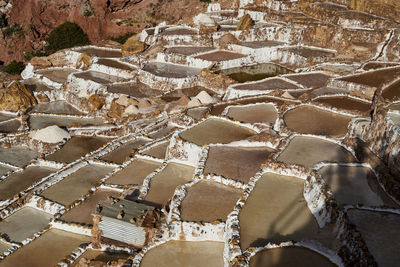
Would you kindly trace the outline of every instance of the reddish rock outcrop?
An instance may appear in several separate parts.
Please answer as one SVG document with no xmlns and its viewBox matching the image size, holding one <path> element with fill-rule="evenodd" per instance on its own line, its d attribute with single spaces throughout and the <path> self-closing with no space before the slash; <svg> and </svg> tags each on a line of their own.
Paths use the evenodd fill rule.
<svg viewBox="0 0 400 267">
<path fill-rule="evenodd" d="M 189 0 L 185 1 L 177 0 L 168 1 L 144 0 L 111 0 L 107 1 L 89 0 L 54 0 L 50 1 L 28 0 L 10 0 L 12 7 L 8 12 L 7 17 L 7 21 L 8 25 L 17 25 L 21 28 L 20 34 L 14 34 L 11 36 L 0 36 L 0 60 L 8 63 L 14 60 L 23 60 L 23 52 L 36 50 L 42 47 L 44 38 L 48 34 L 57 26 L 67 21 L 75 22 L 88 34 L 90 41 L 94 44 L 100 44 L 109 37 L 116 37 L 131 32 L 138 33 L 145 27 L 149 27 L 161 22 L 175 23 L 180 20 L 183 21 L 189 21 L 193 15 L 198 14 L 202 9 L 205 4 L 197 0 Z"/>
</svg>

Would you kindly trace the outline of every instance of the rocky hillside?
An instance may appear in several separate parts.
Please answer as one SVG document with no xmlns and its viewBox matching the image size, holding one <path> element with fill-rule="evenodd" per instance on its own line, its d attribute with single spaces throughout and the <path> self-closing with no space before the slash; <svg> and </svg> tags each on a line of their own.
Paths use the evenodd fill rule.
<svg viewBox="0 0 400 267">
<path fill-rule="evenodd" d="M 24 52 L 40 49 L 43 45 L 43 41 L 47 34 L 57 26 L 67 21 L 75 22 L 87 33 L 92 43 L 97 44 L 110 37 L 114 37 L 131 32 L 140 32 L 144 27 L 148 27 L 165 20 L 169 24 L 181 21 L 189 21 L 192 16 L 198 13 L 203 9 L 205 4 L 199 0 L 110 0 L 106 1 L 94 0 L 54 0 L 50 1 L 32 0 L 1 0 L 0 5 L 0 26 L 2 33 L 0 37 L 0 61 L 7 63 L 13 60 L 23 60 Z"/>
</svg>

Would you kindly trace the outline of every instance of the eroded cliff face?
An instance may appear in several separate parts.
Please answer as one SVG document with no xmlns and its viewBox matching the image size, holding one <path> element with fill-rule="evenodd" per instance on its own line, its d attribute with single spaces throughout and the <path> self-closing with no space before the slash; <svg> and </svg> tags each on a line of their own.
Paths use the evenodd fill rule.
<svg viewBox="0 0 400 267">
<path fill-rule="evenodd" d="M 178 21 L 189 22 L 191 17 L 205 8 L 203 3 L 198 0 L 110 0 L 106 1 L 94 0 L 54 0 L 50 1 L 34 0 L 2 0 L 0 4 L 0 17 L 4 23 L 0 25 L 3 33 L 0 37 L 0 61 L 7 63 L 13 60 L 23 60 L 23 52 L 37 50 L 43 46 L 44 37 L 59 25 L 67 21 L 75 22 L 87 33 L 92 43 L 97 44 L 109 37 L 115 37 L 130 32 L 140 32 L 144 27 L 148 27 L 160 22 L 174 23 Z"/>
</svg>

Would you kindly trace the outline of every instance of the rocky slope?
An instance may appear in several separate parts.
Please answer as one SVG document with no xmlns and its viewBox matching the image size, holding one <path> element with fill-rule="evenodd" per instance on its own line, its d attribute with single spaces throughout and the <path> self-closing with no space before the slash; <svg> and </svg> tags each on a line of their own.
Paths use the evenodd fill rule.
<svg viewBox="0 0 400 267">
<path fill-rule="evenodd" d="M 0 4 L 0 26 L 3 33 L 0 37 L 0 61 L 7 63 L 13 60 L 23 60 L 23 52 L 42 48 L 44 37 L 53 29 L 66 21 L 76 22 L 87 33 L 92 43 L 97 44 L 108 37 L 120 35 L 131 32 L 140 32 L 145 26 L 149 27 L 156 23 L 163 21 L 174 23 L 180 20 L 189 21 L 193 15 L 198 13 L 204 8 L 204 4 L 198 0 L 110 0 L 106 1 L 92 0 L 58 0 L 50 1 L 28 0 L 2 0 Z"/>
</svg>

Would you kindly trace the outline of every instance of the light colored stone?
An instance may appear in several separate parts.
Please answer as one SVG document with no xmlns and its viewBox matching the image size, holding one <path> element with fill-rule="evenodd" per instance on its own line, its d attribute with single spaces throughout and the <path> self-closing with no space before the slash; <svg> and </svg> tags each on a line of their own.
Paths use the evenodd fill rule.
<svg viewBox="0 0 400 267">
<path fill-rule="evenodd" d="M 52 65 L 50 61 L 45 57 L 33 57 L 30 62 L 34 67 L 36 69 L 41 69 L 50 67 Z"/>
<path fill-rule="evenodd" d="M 141 108 L 147 108 L 152 106 L 150 101 L 146 99 L 140 99 L 139 104 L 138 102 L 138 107 Z"/>
<path fill-rule="evenodd" d="M 282 95 L 282 97 L 290 99 L 295 99 L 290 93 L 286 91 L 286 93 L 285 91 Z"/>
<path fill-rule="evenodd" d="M 194 17 L 193 18 L 193 23 L 197 26 L 203 25 L 206 26 L 215 26 L 215 23 L 213 19 L 208 15 L 204 13 L 201 13 Z"/>
<path fill-rule="evenodd" d="M 52 66 L 59 67 L 65 66 L 69 65 L 69 61 L 66 56 L 65 52 L 61 51 L 63 52 L 57 52 L 48 56 L 47 59 L 51 62 Z"/>
<path fill-rule="evenodd" d="M 121 96 L 117 99 L 116 103 L 123 106 L 127 107 L 130 103 L 129 104 L 129 99 L 128 97 L 123 95 L 124 96 Z"/>
<path fill-rule="evenodd" d="M 189 102 L 187 106 L 189 108 L 198 106 L 202 105 L 202 104 L 198 98 L 197 97 L 193 97 Z"/>
<path fill-rule="evenodd" d="M 32 133 L 32 139 L 47 143 L 58 143 L 64 141 L 64 139 L 69 139 L 71 138 L 70 134 L 66 131 L 55 125 L 51 126 L 49 126 L 45 128 L 38 130 L 34 133 Z"/>
<path fill-rule="evenodd" d="M 203 104 L 208 104 L 213 103 L 215 102 L 214 98 L 209 95 L 206 91 L 202 91 L 195 97 Z"/>
<path fill-rule="evenodd" d="M 134 105 L 130 105 L 125 109 L 124 114 L 125 115 L 132 115 L 137 114 L 139 113 L 139 109 Z"/>
</svg>

